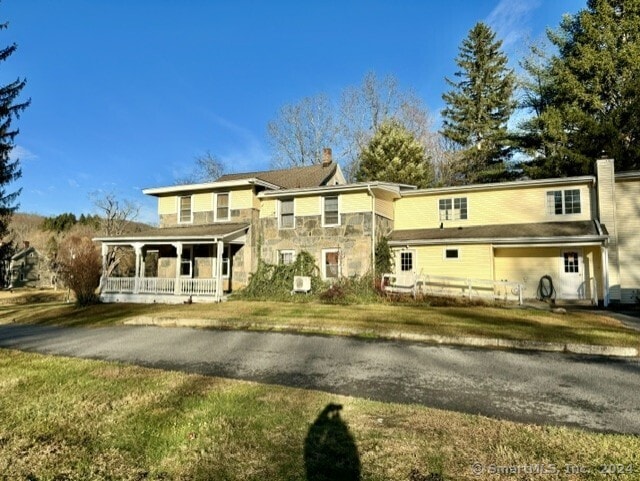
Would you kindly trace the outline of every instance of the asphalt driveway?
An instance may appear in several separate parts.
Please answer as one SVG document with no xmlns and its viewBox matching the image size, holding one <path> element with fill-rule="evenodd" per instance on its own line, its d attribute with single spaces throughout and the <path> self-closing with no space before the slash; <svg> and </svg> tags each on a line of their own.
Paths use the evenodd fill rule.
<svg viewBox="0 0 640 481">
<path fill-rule="evenodd" d="M 146 366 L 327 391 L 385 401 L 411 403 L 517 421 L 578 426 L 592 430 L 640 434 L 640 359 L 611 359 L 551 353 L 510 352 L 421 345 L 402 342 L 368 341 L 343 338 L 275 333 L 201 330 L 197 329 L 123 326 L 100 328 L 67 328 L 3 324 L 0 328 L 0 347 L 67 356 L 118 361 Z"/>
</svg>

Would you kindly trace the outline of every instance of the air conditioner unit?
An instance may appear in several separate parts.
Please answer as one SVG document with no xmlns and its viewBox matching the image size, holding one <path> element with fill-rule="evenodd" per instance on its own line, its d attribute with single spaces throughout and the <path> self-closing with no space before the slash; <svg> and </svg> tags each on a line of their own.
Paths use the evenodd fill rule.
<svg viewBox="0 0 640 481">
<path fill-rule="evenodd" d="M 296 292 L 303 292 L 308 293 L 311 289 L 311 277 L 307 276 L 294 276 L 293 291 Z"/>
</svg>

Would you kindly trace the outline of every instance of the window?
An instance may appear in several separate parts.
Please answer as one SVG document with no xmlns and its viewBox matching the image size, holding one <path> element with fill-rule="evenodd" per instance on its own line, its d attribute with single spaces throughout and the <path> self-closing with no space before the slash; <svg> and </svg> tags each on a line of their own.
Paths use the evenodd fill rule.
<svg viewBox="0 0 640 481">
<path fill-rule="evenodd" d="M 280 228 L 294 228 L 295 224 L 294 211 L 294 199 L 289 199 L 287 200 L 281 200 L 279 204 L 280 208 L 279 215 L 279 222 Z"/>
<path fill-rule="evenodd" d="M 579 273 L 579 267 L 578 252 L 563 252 L 564 260 L 564 273 Z"/>
<path fill-rule="evenodd" d="M 222 274 L 223 278 L 229 278 L 230 276 L 230 267 L 231 249 L 231 245 L 227 245 L 223 250 L 222 257 Z"/>
<path fill-rule="evenodd" d="M 403 272 L 409 272 L 413 271 L 413 252 L 408 251 L 406 252 L 400 252 L 400 270 Z"/>
<path fill-rule="evenodd" d="M 340 220 L 338 198 L 337 196 L 333 196 L 329 197 L 324 197 L 323 200 L 324 204 L 323 215 L 323 225 L 340 225 Z"/>
<path fill-rule="evenodd" d="M 215 195 L 216 199 L 216 214 L 215 221 L 225 221 L 229 220 L 229 193 L 219 193 Z"/>
<path fill-rule="evenodd" d="M 581 213 L 580 189 L 570 189 L 563 191 L 559 190 L 547 192 L 547 213 L 551 215 L 576 214 Z"/>
<path fill-rule="evenodd" d="M 467 220 L 467 197 L 461 197 L 459 198 L 439 199 L 439 208 L 440 220 Z"/>
<path fill-rule="evenodd" d="M 281 265 L 286 265 L 293 264 L 295 261 L 296 256 L 295 255 L 295 250 L 280 250 L 278 253 L 278 263 Z"/>
<path fill-rule="evenodd" d="M 323 261 L 322 265 L 323 269 L 323 275 L 325 279 L 336 279 L 339 277 L 340 269 L 340 257 L 338 249 L 332 249 L 328 250 L 322 250 Z"/>
<path fill-rule="evenodd" d="M 459 257 L 459 250 L 457 249 L 445 249 L 445 259 L 458 259 Z"/>
<path fill-rule="evenodd" d="M 189 223 L 192 221 L 191 200 L 192 202 L 191 196 L 185 196 L 179 198 L 179 223 Z"/>
<path fill-rule="evenodd" d="M 183 277 L 192 277 L 192 251 L 191 247 L 183 247 L 180 263 L 180 275 Z"/>
</svg>

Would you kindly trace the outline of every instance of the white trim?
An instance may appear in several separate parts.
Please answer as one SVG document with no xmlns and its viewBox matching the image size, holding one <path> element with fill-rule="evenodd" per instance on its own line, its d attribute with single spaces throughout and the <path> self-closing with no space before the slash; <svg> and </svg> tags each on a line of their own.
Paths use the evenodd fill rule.
<svg viewBox="0 0 640 481">
<path fill-rule="evenodd" d="M 410 272 L 411 273 L 416 273 L 417 269 L 416 270 L 417 264 L 417 249 L 408 249 L 404 248 L 395 250 L 395 255 L 397 263 L 397 267 L 395 270 L 398 274 Z M 402 254 L 406 253 L 411 254 L 412 258 L 412 266 L 411 270 L 407 271 L 402 270 Z"/>
<path fill-rule="evenodd" d="M 529 247 L 544 246 L 591 245 L 601 245 L 608 238 L 605 236 L 587 236 L 583 237 L 572 237 L 560 238 L 556 237 L 544 238 L 506 238 L 502 239 L 488 238 L 475 238 L 461 239 L 449 238 L 425 240 L 424 239 L 410 240 L 393 240 L 389 241 L 389 246 L 409 246 L 432 245 L 441 245 L 450 243 L 461 244 L 491 244 L 503 247 L 521 246 L 525 245 Z"/>
<path fill-rule="evenodd" d="M 177 210 L 178 224 L 193 224 L 194 214 L 193 195 L 183 195 L 176 197 L 177 201 Z M 190 221 L 183 221 L 182 216 L 181 199 L 186 198 L 190 198 Z"/>
<path fill-rule="evenodd" d="M 461 258 L 461 249 L 458 247 L 452 247 L 444 246 L 443 248 L 442 255 L 443 260 L 448 261 L 459 261 Z M 457 257 L 447 257 L 447 251 L 455 251 L 457 255 L 455 256 Z"/>
<path fill-rule="evenodd" d="M 308 195 L 313 194 L 324 195 L 332 193 L 337 193 L 359 191 L 366 191 L 369 189 L 375 189 L 394 194 L 396 199 L 401 197 L 401 192 L 405 189 L 415 189 L 415 186 L 404 184 L 398 184 L 382 182 L 372 182 L 370 183 L 358 183 L 338 185 L 290 189 L 281 189 L 277 191 L 263 191 L 258 194 L 258 198 L 270 198 L 291 197 L 300 194 Z"/>
<path fill-rule="evenodd" d="M 296 225 L 296 205 L 295 198 L 288 198 L 286 199 L 278 199 L 277 204 L 277 215 L 278 229 L 282 230 L 286 230 L 295 229 Z M 284 201 L 288 201 L 290 200 L 293 204 L 293 219 L 292 226 L 288 227 L 283 227 L 281 220 L 281 203 Z"/>
<path fill-rule="evenodd" d="M 283 254 L 290 254 L 292 255 L 292 259 L 291 263 L 294 263 L 297 257 L 297 254 L 295 249 L 280 249 L 276 252 L 277 256 L 276 263 L 278 265 L 290 265 L 288 264 L 283 264 L 281 261 L 282 257 L 280 256 Z"/>
<path fill-rule="evenodd" d="M 195 184 L 191 184 L 153 188 L 147 188 L 142 190 L 143 194 L 155 196 L 165 194 L 177 194 L 187 192 L 203 191 L 218 189 L 225 189 L 233 187 L 237 187 L 257 185 L 272 189 L 280 189 L 280 187 L 257 178 L 251 178 L 247 179 L 233 180 L 218 182 L 212 182 Z"/>
<path fill-rule="evenodd" d="M 528 180 L 504 182 L 503 183 L 481 184 L 447 187 L 419 189 L 408 191 L 402 191 L 402 197 L 416 196 L 428 194 L 448 194 L 453 195 L 457 192 L 468 192 L 492 190 L 501 190 L 521 187 L 523 188 L 541 186 L 566 185 L 574 185 L 588 183 L 595 184 L 596 180 L 594 176 L 581 176 L 579 177 L 573 177 L 550 179 Z"/>
<path fill-rule="evenodd" d="M 331 248 L 327 249 L 322 249 L 321 254 L 321 268 L 322 276 L 323 280 L 334 279 L 334 277 L 327 277 L 326 272 L 326 254 L 330 253 L 334 253 L 334 252 L 338 254 L 338 258 L 337 277 L 335 278 L 340 278 L 342 271 L 341 252 L 339 248 Z"/>
<path fill-rule="evenodd" d="M 341 198 L 343 196 L 337 195 L 327 195 L 321 197 L 321 219 L 322 227 L 337 227 L 341 225 L 341 203 L 342 205 Z M 337 200 L 337 208 L 338 222 L 334 224 L 329 224 L 325 222 L 325 202 L 327 198 L 334 198 L 334 196 Z"/>
<path fill-rule="evenodd" d="M 213 212 L 214 222 L 229 222 L 231 219 L 231 194 L 230 190 L 225 192 L 215 192 L 213 195 Z M 227 195 L 227 218 L 218 219 L 218 195 Z"/>
</svg>

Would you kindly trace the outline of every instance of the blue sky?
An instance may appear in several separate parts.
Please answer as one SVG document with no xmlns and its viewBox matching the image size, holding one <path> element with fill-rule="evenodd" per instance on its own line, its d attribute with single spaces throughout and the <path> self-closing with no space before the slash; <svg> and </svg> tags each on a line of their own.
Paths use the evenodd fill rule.
<svg viewBox="0 0 640 481">
<path fill-rule="evenodd" d="M 190 171 L 194 157 L 210 150 L 233 172 L 266 169 L 271 165 L 265 127 L 281 106 L 321 92 L 336 96 L 347 86 L 359 84 L 366 73 L 372 71 L 381 77 L 392 73 L 404 88 L 412 88 L 424 101 L 436 120 L 443 105 L 444 76 L 453 77 L 458 47 L 476 21 L 487 21 L 497 32 L 514 65 L 525 52 L 527 41 L 543 36 L 547 27 L 557 28 L 563 13 L 575 13 L 586 6 L 586 0 L 433 0 L 279 1 L 155 0 L 1 0 L 0 21 L 9 21 L 9 29 L 0 32 L 0 45 L 18 42 L 18 51 L 0 66 L 0 83 L 26 76 L 25 96 L 33 101 L 16 125 L 20 128 L 15 151 L 21 161 L 24 176 L 11 187 L 22 188 L 20 211 L 45 215 L 93 213 L 90 193 L 108 191 L 141 204 L 141 221 L 156 222 L 155 199 L 141 195 L 141 188 L 170 185 Z"/>
</svg>

